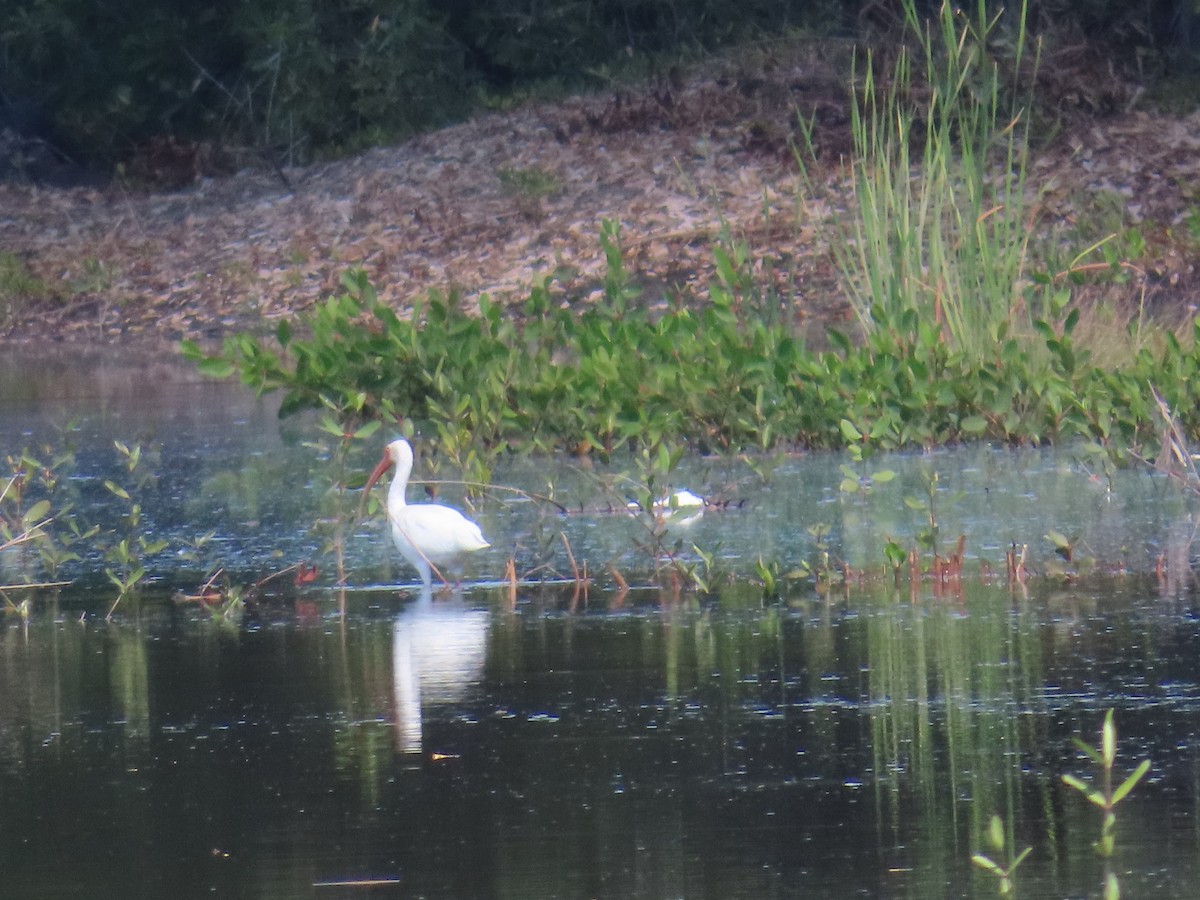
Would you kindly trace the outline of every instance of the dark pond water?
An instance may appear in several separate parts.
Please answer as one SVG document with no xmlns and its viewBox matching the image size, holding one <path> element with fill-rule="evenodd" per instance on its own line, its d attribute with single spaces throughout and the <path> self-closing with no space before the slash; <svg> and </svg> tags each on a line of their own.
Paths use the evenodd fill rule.
<svg viewBox="0 0 1200 900">
<path fill-rule="evenodd" d="M 854 471 L 897 470 L 896 480 L 853 495 L 840 491 L 842 457 L 686 463 L 676 485 L 738 504 L 667 532 L 687 563 L 703 565 L 692 543 L 712 559 L 712 595 L 656 589 L 644 524 L 606 509 L 633 493 L 630 462 L 608 471 L 581 470 L 563 461 L 509 460 L 496 474 L 498 483 L 555 492 L 571 516 L 508 495 L 483 497 L 475 513 L 495 547 L 473 560 L 459 594 L 419 599 L 378 523 L 352 527 L 345 536 L 347 589 L 338 590 L 330 560 L 329 456 L 311 422 L 277 424 L 270 405 L 225 386 L 198 383 L 176 366 L 101 358 L 79 361 L 25 360 L 0 369 L 0 452 L 51 442 L 78 448 L 67 495 L 84 521 L 120 528 L 103 480 L 123 477 L 110 441 L 144 444 L 157 479 L 144 490 L 147 526 L 172 544 L 150 560 L 147 596 L 103 619 L 114 595 L 95 553 L 74 564 L 75 587 L 34 593 L 27 618 L 10 611 L 0 623 L 0 870 L 4 897 L 930 897 L 993 896 L 995 879 L 970 864 L 991 815 L 1002 814 L 1018 847 L 1034 848 L 1018 872 L 1018 897 L 1098 897 L 1106 866 L 1093 851 L 1101 816 L 1060 777 L 1093 773 L 1069 739 L 1097 741 L 1105 710 L 1116 709 L 1120 773 L 1149 757 L 1153 770 L 1118 808 L 1116 872 L 1125 897 L 1193 897 L 1200 877 L 1200 622 L 1189 570 L 1194 500 L 1172 483 L 1140 471 L 1101 479 L 1070 454 L 996 452 L 983 448 L 879 459 Z M 878 572 L 886 538 L 910 542 L 929 516 L 904 498 L 929 498 L 930 475 L 944 545 L 965 532 L 971 570 L 990 563 L 1002 576 L 896 591 L 878 575 L 826 594 L 798 578 L 768 600 L 753 577 L 758 559 L 782 572 L 832 556 Z M 169 598 L 175 589 L 194 590 L 218 564 L 242 585 L 305 559 L 322 567 L 316 582 L 298 587 L 285 578 L 239 615 L 224 620 Z M 1010 589 L 1002 575 L 1005 549 L 1024 544 L 1035 572 L 1055 569 L 1050 530 L 1074 539 L 1081 578 L 1042 577 Z M 536 577 L 569 572 L 571 557 L 598 576 L 587 593 Z M 512 595 L 501 580 L 509 557 L 530 580 Z M 28 559 L 0 555 L 0 582 L 16 581 Z M 213 540 L 193 559 L 179 549 L 209 530 Z M 634 590 L 614 592 L 608 564 L 627 574 Z M 369 468 L 383 437 L 350 461 Z"/>
</svg>

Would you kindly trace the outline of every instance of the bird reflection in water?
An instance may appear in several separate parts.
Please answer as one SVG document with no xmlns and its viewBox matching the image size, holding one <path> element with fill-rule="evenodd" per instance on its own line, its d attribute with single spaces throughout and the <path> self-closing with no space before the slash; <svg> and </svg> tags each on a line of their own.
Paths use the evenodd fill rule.
<svg viewBox="0 0 1200 900">
<path fill-rule="evenodd" d="M 426 588 L 417 600 L 399 614 L 394 624 L 393 639 L 393 661 L 397 750 L 406 753 L 419 753 L 422 749 L 424 713 L 435 708 L 451 706 L 464 700 L 481 681 L 485 662 L 489 614 L 487 610 L 475 609 L 464 604 L 459 596 L 433 601 L 431 593 Z"/>
</svg>

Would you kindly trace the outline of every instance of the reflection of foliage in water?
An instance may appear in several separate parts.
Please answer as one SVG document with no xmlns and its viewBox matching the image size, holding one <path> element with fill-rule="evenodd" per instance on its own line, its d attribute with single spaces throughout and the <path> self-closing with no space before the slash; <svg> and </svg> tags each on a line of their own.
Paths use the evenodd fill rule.
<svg viewBox="0 0 1200 900">
<path fill-rule="evenodd" d="M 1040 766 L 1046 745 L 1039 733 L 1023 733 L 1015 711 L 1036 704 L 1043 684 L 1037 623 L 1031 615 L 1012 616 L 1007 592 L 973 584 L 964 586 L 961 600 L 953 604 L 929 599 L 929 608 L 882 589 L 871 602 L 865 625 L 866 679 L 864 700 L 869 701 L 874 769 L 882 774 L 880 798 L 892 820 L 914 802 L 924 830 L 954 835 L 967 826 L 971 835 L 982 834 L 997 811 L 1010 823 L 1020 816 L 1027 765 Z M 921 859 L 921 867 L 943 871 L 955 861 L 945 858 Z M 1049 803 L 1053 783 L 1048 773 L 1037 782 L 1037 789 Z M 920 846 L 947 849 L 945 840 L 930 840 Z M 957 802 L 964 795 L 973 799 L 965 812 Z"/>
<path fill-rule="evenodd" d="M 321 670 L 341 713 L 333 726 L 333 748 L 335 765 L 340 774 L 357 776 L 364 805 L 369 809 L 377 806 L 390 761 L 395 753 L 397 724 L 394 719 L 392 646 L 390 631 L 381 627 L 344 631 L 338 640 L 331 642 L 321 660 Z"/>
<path fill-rule="evenodd" d="M 297 857 L 280 865 L 311 866 L 311 844 L 294 811 L 301 803 L 317 821 L 381 829 L 392 840 L 396 820 L 462 822 L 480 791 L 491 815 L 469 826 L 518 869 L 552 853 L 573 861 L 584 828 L 618 857 L 633 813 L 652 873 L 669 881 L 676 872 L 653 861 L 719 821 L 717 852 L 731 852 L 743 835 L 803 848 L 806 871 L 846 859 L 848 832 L 865 880 L 877 877 L 876 863 L 896 866 L 886 877 L 914 896 L 965 895 L 971 877 L 968 850 L 998 812 L 1035 848 L 1021 878 L 1058 878 L 1058 894 L 1092 883 L 1090 812 L 1060 809 L 1053 792 L 1068 732 L 1092 721 L 1053 704 L 1089 707 L 1147 660 L 1188 646 L 1194 623 L 1160 614 L 1148 629 L 1116 592 L 1102 602 L 1081 591 L 1075 600 L 1084 613 L 1067 622 L 1069 596 L 1014 597 L 1006 586 L 967 585 L 960 597 L 911 596 L 869 586 L 832 599 L 798 588 L 767 604 L 756 586 L 741 584 L 705 600 L 662 592 L 594 593 L 588 606 L 571 613 L 569 591 L 525 591 L 516 610 L 495 590 L 490 609 L 436 600 L 439 630 L 471 618 L 485 653 L 480 669 L 463 678 L 480 689 L 446 698 L 427 695 L 426 765 L 398 766 L 394 628 L 414 606 L 395 607 L 391 594 L 365 598 L 337 627 L 290 607 L 235 626 L 142 608 L 138 626 L 97 630 L 62 622 L 60 613 L 36 610 L 26 628 L 0 629 L 0 670 L 11 673 L 0 701 L 0 780 L 17 770 L 29 787 L 6 793 L 6 812 L 54 791 L 55 763 L 90 773 L 112 764 L 118 776 L 83 779 L 81 804 L 103 795 L 120 814 L 143 817 L 146 782 L 186 801 L 190 821 L 244 821 L 273 838 L 291 821 Z M 128 778 L 127 737 L 167 737 L 163 759 L 137 758 L 145 778 Z M 429 766 L 434 752 L 462 753 L 461 761 Z M 1128 723 L 1122 737 L 1138 740 L 1138 723 Z M 154 858 L 178 858 L 156 842 Z M 1095 660 L 1121 660 L 1102 671 Z"/>
<path fill-rule="evenodd" d="M 151 736 L 151 724 L 149 698 L 149 680 L 147 642 L 146 636 L 138 628 L 124 629 L 117 628 L 110 633 L 109 662 L 113 709 L 123 723 L 125 737 L 146 739 Z"/>
</svg>

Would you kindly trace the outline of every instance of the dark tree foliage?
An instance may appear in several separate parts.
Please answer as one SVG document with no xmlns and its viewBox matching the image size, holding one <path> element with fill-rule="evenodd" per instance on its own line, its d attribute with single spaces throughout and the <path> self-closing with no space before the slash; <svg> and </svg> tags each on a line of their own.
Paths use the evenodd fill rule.
<svg viewBox="0 0 1200 900">
<path fill-rule="evenodd" d="M 280 161 L 301 161 L 407 135 L 464 116 L 484 99 L 550 80 L 570 88 L 596 86 L 595 72 L 616 62 L 653 54 L 704 51 L 797 28 L 842 35 L 859 33 L 869 22 L 899 21 L 900 0 L 436 0 L 54 0 L 6 0 L 0 7 L 0 124 L 28 120 L 27 110 L 38 110 L 39 139 L 51 140 L 62 155 L 107 168 L 163 137 L 267 150 Z M 1195 27 L 1198 0 L 1036 0 L 1033 20 L 1045 29 L 1071 20 L 1090 36 L 1104 34 L 1144 55 L 1148 48 L 1167 66 L 1182 68 L 1197 59 Z"/>
</svg>

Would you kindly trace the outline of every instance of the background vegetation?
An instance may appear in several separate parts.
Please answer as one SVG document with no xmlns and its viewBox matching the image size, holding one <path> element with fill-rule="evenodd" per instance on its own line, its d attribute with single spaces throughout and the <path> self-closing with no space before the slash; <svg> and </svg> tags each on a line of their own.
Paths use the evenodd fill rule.
<svg viewBox="0 0 1200 900">
<path fill-rule="evenodd" d="M 1086 282 L 1079 263 L 1109 240 L 1078 249 L 1053 225 L 1044 225 L 1026 181 L 1038 57 L 1026 27 L 1032 12 L 1024 2 L 1004 17 L 981 0 L 963 11 L 944 4 L 927 20 L 911 0 L 902 5 L 905 43 L 887 53 L 866 53 L 854 85 L 852 203 L 830 226 L 833 252 L 859 320 L 857 334 L 828 331 L 828 349 L 810 350 L 787 321 L 744 245 L 726 236 L 713 247 L 714 274 L 701 297 L 688 291 L 642 299 L 639 273 L 627 270 L 617 223 L 605 223 L 600 239 L 608 263 L 602 299 L 586 306 L 552 276 L 532 285 L 524 308 L 503 309 L 484 295 L 470 313 L 453 297 L 433 296 L 406 316 L 379 301 L 364 272 L 347 272 L 342 292 L 267 340 L 251 334 L 231 336 L 215 357 L 189 342 L 184 351 L 216 376 L 239 375 L 257 390 L 285 390 L 284 413 L 305 407 L 328 410 L 338 433 L 368 421 L 409 421 L 484 482 L 487 467 L 474 464 L 502 448 L 596 450 L 637 449 L 662 459 L 665 472 L 681 441 L 704 451 L 768 450 L 781 446 L 895 449 L 977 439 L 1024 444 L 1084 440 L 1101 455 L 1156 454 L 1165 428 L 1177 429 L 1184 444 L 1200 434 L 1197 323 L 1147 323 L 1142 315 L 1080 302 L 1075 290 Z M 1116 257 L 1089 267 L 1090 279 L 1119 276 L 1122 262 Z M 1105 313 L 1105 343 L 1076 337 Z M 818 196 L 822 187 L 815 178 L 801 194 Z M 801 166 L 812 157 L 796 149 Z"/>
<path fill-rule="evenodd" d="M 199 5 L 181 0 L 131 0 L 103 5 L 85 0 L 9 0 L 0 18 L 0 126 L 43 133 L 71 157 L 103 167 L 133 157 L 155 141 L 204 142 L 270 152 L 277 162 L 301 162 L 436 127 L 481 106 L 508 102 L 535 89 L 607 86 L 616 71 L 666 69 L 668 60 L 758 37 L 802 29 L 849 38 L 893 28 L 904 19 L 900 0 L 755 0 L 666 3 L 655 0 L 508 0 L 504 2 L 408 0 L 223 0 Z M 1197 15 L 1195 0 L 1046 0 L 1034 9 L 1031 24 L 1104 35 L 1122 49 L 1114 57 L 1143 72 L 1191 66 L 1197 51 L 1190 28 Z"/>
</svg>

